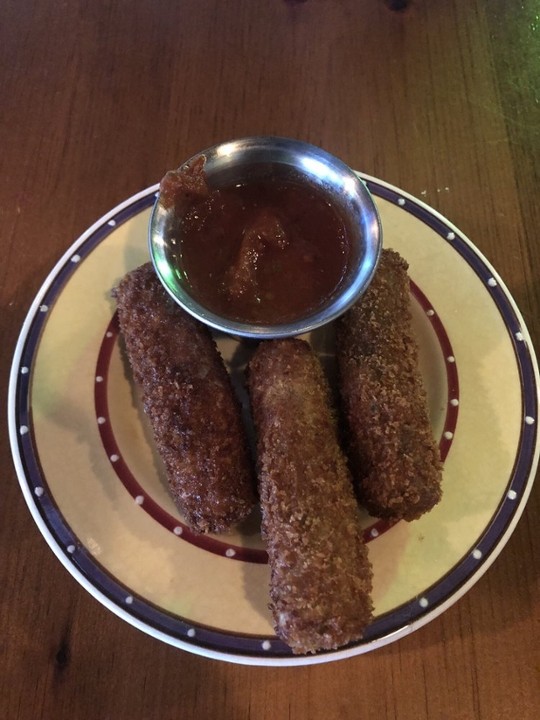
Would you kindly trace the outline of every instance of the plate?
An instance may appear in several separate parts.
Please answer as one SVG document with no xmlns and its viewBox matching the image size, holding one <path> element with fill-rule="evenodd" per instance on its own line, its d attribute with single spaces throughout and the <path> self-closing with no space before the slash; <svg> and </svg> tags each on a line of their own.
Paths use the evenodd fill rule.
<svg viewBox="0 0 540 720">
<path fill-rule="evenodd" d="M 230 536 L 199 536 L 191 532 L 169 497 L 164 476 L 119 343 L 115 309 L 109 291 L 128 270 L 147 261 L 147 227 L 157 185 L 125 201 L 93 225 L 68 250 L 50 273 L 29 310 L 15 352 L 9 386 L 9 429 L 12 452 L 21 488 L 34 520 L 56 556 L 81 585 L 119 617 L 160 640 L 207 657 L 254 665 L 298 665 L 325 662 L 353 656 L 388 644 L 429 622 L 461 597 L 489 567 L 508 540 L 524 508 L 538 463 L 538 369 L 530 337 L 515 303 L 493 267 L 458 229 L 423 202 L 377 179 L 362 175 L 377 203 L 384 230 L 384 245 L 400 252 L 410 265 L 413 316 L 433 427 L 444 460 L 443 501 L 431 512 L 416 522 L 391 524 L 363 515 L 364 530 L 374 571 L 374 619 L 363 640 L 335 651 L 297 657 L 274 635 L 268 605 L 269 572 L 256 513 Z M 245 406 L 241 372 L 254 346 L 218 335 L 217 340 Z M 332 376 L 333 362 L 331 329 L 325 328 L 309 338 Z"/>
</svg>

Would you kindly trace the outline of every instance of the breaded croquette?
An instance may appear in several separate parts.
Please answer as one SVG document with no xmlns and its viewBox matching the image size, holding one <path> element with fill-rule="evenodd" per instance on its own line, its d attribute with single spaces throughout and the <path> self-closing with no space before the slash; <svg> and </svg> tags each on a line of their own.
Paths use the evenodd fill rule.
<svg viewBox="0 0 540 720">
<path fill-rule="evenodd" d="M 336 421 L 330 402 L 330 392 L 319 361 L 307 343 L 298 339 L 261 342 L 248 367 L 248 384 L 258 445 L 258 471 L 262 516 L 262 530 L 268 551 L 271 574 L 270 588 L 271 608 L 277 635 L 297 653 L 311 653 L 324 649 L 333 649 L 360 638 L 372 615 L 371 589 L 372 573 L 360 527 L 359 511 L 346 461 L 338 443 Z"/>
<path fill-rule="evenodd" d="M 418 366 L 418 347 L 412 331 L 410 305 L 410 288 L 407 263 L 394 251 L 384 249 L 373 281 L 360 301 L 337 321 L 337 354 L 341 400 L 347 428 L 351 461 L 360 501 L 372 515 L 379 517 L 412 520 L 431 510 L 441 497 L 441 460 L 429 420 L 426 396 Z"/>
<path fill-rule="evenodd" d="M 226 368 L 208 329 L 177 306 L 167 294 L 149 263 L 125 275 L 113 293 L 117 302 L 120 327 L 135 380 L 142 393 L 144 408 L 152 427 L 156 444 L 166 469 L 171 495 L 193 529 L 202 532 L 222 532 L 246 517 L 256 502 L 254 475 L 239 407 Z"/>
</svg>

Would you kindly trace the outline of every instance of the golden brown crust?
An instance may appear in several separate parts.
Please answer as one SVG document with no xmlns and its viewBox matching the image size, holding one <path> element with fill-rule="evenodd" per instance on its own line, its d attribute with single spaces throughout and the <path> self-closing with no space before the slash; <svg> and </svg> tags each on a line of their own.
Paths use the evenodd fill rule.
<svg viewBox="0 0 540 720">
<path fill-rule="evenodd" d="M 297 654 L 336 648 L 361 637 L 371 618 L 371 569 L 362 535 L 358 508 L 345 458 L 338 444 L 335 418 L 331 409 L 329 390 L 319 362 L 307 343 L 297 339 L 261 342 L 249 365 L 248 382 L 254 420 L 258 438 L 258 470 L 263 522 L 262 529 L 267 546 L 271 571 L 270 597 L 276 632 Z"/>
<path fill-rule="evenodd" d="M 350 454 L 361 501 L 371 514 L 380 517 L 413 520 L 430 510 L 441 498 L 441 464 L 439 452 L 433 436 L 428 414 L 426 396 L 418 366 L 418 349 L 412 330 L 410 310 L 410 293 L 407 263 L 394 251 L 384 250 L 373 281 L 361 300 L 338 321 L 336 335 L 340 390 L 350 443 Z"/>
<path fill-rule="evenodd" d="M 247 516 L 255 503 L 254 478 L 239 408 L 223 361 L 208 329 L 178 307 L 167 295 L 151 265 L 147 264 L 127 274 L 113 292 L 117 302 L 121 330 L 136 383 L 142 391 L 144 407 L 153 429 L 156 444 L 165 466 L 173 499 L 192 527 L 200 532 L 222 532 Z"/>
</svg>

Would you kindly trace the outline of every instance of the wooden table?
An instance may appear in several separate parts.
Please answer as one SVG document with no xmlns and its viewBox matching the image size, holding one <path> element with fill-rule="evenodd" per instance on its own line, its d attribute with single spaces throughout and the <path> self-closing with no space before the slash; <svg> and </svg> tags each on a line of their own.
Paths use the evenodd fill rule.
<svg viewBox="0 0 540 720">
<path fill-rule="evenodd" d="M 540 341 L 540 263 L 538 181 L 540 173 L 540 23 L 536 1 L 414 0 L 399 3 L 380 0 L 184 0 L 51 3 L 5 2 L 0 9 L 0 202 L 2 262 L 0 266 L 2 405 L 6 405 L 8 372 L 18 332 L 33 297 L 55 262 L 83 230 L 123 199 L 156 182 L 167 168 L 218 141 L 253 134 L 280 134 L 310 141 L 342 157 L 349 165 L 386 180 L 427 201 L 465 232 L 501 273 L 522 312 L 536 344 Z M 539 567 L 540 487 L 536 486 L 517 529 L 495 564 L 463 599 L 418 632 L 377 651 L 340 662 L 300 668 L 245 667 L 197 657 L 157 641 L 118 619 L 83 590 L 56 560 L 30 518 L 13 469 L 7 433 L 2 433 L 0 556 L 0 717 L 13 718 L 224 718 L 231 719 L 461 718 L 537 718 L 540 698 Z"/>
</svg>

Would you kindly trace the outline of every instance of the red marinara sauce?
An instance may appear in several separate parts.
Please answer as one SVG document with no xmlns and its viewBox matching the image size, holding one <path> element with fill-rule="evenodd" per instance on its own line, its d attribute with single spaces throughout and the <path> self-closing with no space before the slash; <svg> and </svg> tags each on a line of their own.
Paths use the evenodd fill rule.
<svg viewBox="0 0 540 720">
<path fill-rule="evenodd" d="M 317 310 L 341 283 L 349 260 L 349 241 L 346 222 L 315 185 L 310 186 L 293 179 L 266 178 L 251 183 L 216 189 L 201 184 L 202 166 L 190 170 L 188 188 L 177 170 L 167 174 L 161 184 L 162 201 L 168 204 L 175 202 L 180 221 L 176 260 L 196 299 L 211 311 L 228 318 L 256 324 L 286 323 Z"/>
</svg>

